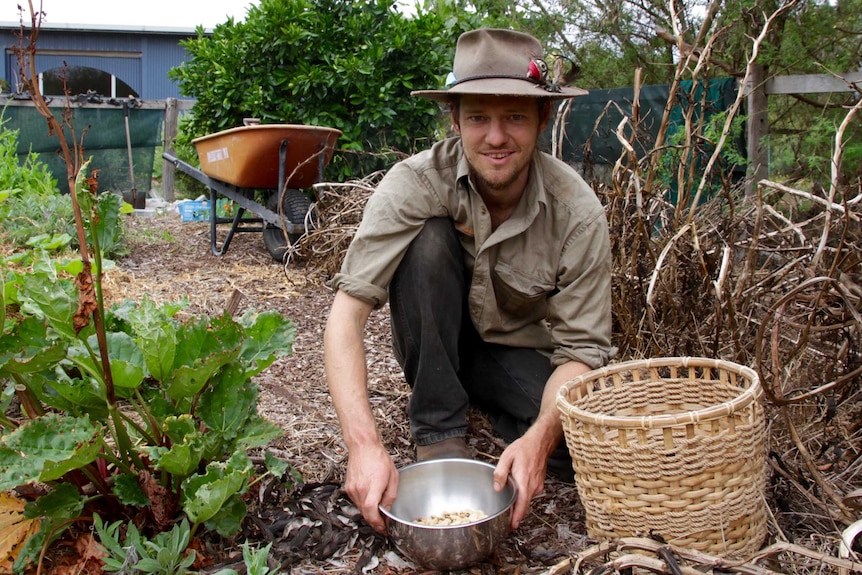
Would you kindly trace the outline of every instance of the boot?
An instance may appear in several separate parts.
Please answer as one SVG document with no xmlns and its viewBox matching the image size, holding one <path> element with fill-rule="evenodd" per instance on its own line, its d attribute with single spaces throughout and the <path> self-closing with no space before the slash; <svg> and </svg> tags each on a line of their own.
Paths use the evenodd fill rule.
<svg viewBox="0 0 862 575">
<path fill-rule="evenodd" d="M 417 445 L 417 461 L 422 461 L 451 458 L 472 459 L 472 455 L 463 437 L 453 437 L 434 443 L 427 445 Z"/>
</svg>

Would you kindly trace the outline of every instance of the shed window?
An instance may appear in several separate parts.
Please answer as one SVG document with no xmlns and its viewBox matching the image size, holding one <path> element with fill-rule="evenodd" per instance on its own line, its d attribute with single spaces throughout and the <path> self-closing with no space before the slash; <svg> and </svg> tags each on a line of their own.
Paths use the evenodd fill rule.
<svg viewBox="0 0 862 575">
<path fill-rule="evenodd" d="M 70 66 L 61 68 L 56 68 L 43 72 L 40 77 L 42 94 L 53 96 L 64 96 L 64 79 L 70 95 L 94 93 L 100 96 L 126 98 L 139 96 L 130 86 L 112 74 L 98 69 L 81 66 Z"/>
</svg>

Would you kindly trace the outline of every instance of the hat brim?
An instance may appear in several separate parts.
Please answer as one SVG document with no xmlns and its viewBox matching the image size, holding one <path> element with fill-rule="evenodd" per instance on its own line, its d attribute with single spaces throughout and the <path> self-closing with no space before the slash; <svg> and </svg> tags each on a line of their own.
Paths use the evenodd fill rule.
<svg viewBox="0 0 862 575">
<path fill-rule="evenodd" d="M 588 91 L 580 88 L 564 86 L 557 87 L 559 91 L 549 90 L 538 84 L 523 80 L 507 78 L 483 78 L 459 83 L 447 90 L 419 90 L 410 92 L 412 96 L 426 98 L 442 102 L 450 102 L 454 97 L 462 95 L 482 95 L 560 99 L 573 98 L 579 96 L 588 95 Z"/>
</svg>

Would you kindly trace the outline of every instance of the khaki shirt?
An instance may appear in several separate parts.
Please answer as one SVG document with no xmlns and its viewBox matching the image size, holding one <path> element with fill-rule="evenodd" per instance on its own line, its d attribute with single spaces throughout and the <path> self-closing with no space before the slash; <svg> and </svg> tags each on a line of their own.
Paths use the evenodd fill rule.
<svg viewBox="0 0 862 575">
<path fill-rule="evenodd" d="M 468 308 L 473 322 L 483 340 L 508 346 L 535 348 L 549 355 L 556 366 L 575 359 L 595 368 L 605 364 L 613 353 L 611 346 L 611 261 L 607 222 L 602 205 L 586 182 L 569 166 L 544 153 L 536 153 L 525 192 L 510 218 L 493 231 L 488 210 L 471 182 L 460 138 L 450 138 L 394 166 L 381 181 L 368 202 L 361 223 L 347 253 L 340 272 L 331 280 L 331 286 L 380 308 L 387 300 L 387 289 L 401 259 L 426 220 L 440 216 L 452 219 L 459 233 L 470 278 Z"/>
</svg>

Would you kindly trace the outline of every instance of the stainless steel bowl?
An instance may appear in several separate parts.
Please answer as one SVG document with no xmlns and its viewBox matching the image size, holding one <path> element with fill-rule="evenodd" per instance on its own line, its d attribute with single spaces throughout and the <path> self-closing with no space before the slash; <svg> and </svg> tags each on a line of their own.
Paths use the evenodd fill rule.
<svg viewBox="0 0 862 575">
<path fill-rule="evenodd" d="M 412 464 L 399 469 L 399 485 L 397 498 L 389 510 L 381 507 L 381 511 L 388 520 L 388 533 L 396 548 L 404 555 L 425 568 L 441 570 L 461 569 L 482 561 L 490 555 L 501 540 L 508 536 L 511 508 L 517 497 L 517 489 L 511 477 L 502 491 L 495 492 L 493 486 L 493 466 L 487 463 L 465 459 L 439 459 Z M 458 525 L 432 526 L 417 523 L 418 519 L 466 510 L 480 510 L 487 516 L 478 521 Z"/>
</svg>

